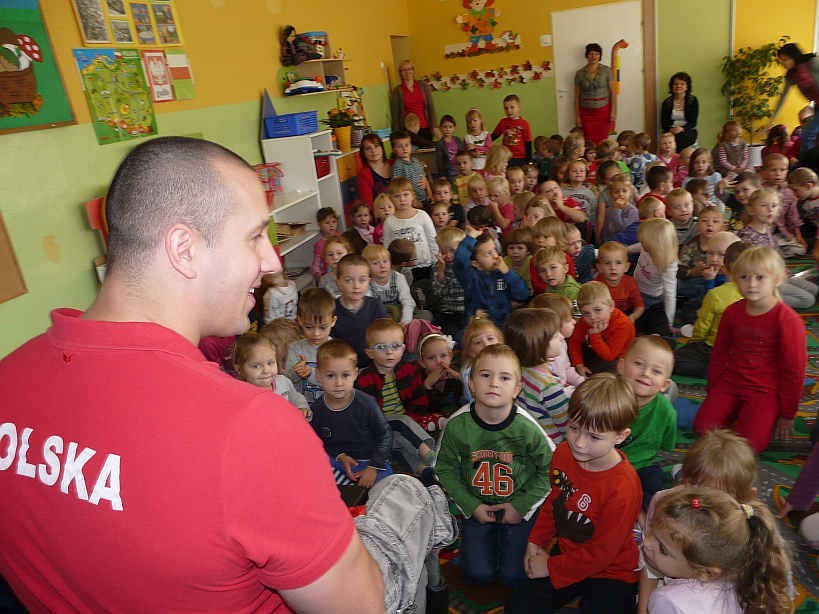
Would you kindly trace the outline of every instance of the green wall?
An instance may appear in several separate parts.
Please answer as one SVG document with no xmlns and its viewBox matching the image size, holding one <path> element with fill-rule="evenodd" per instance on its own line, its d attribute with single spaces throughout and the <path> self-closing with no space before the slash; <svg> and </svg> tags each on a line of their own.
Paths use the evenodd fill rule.
<svg viewBox="0 0 819 614">
<path fill-rule="evenodd" d="M 477 107 L 481 109 L 486 124 L 486 128 L 490 133 L 503 116 L 503 98 L 510 94 L 517 94 L 521 100 L 522 117 L 529 121 L 533 136 L 550 135 L 557 131 L 557 125 L 554 81 L 553 77 L 546 77 L 541 80 L 494 89 L 469 86 L 466 90 L 452 90 L 444 92 L 433 92 L 433 98 L 439 119 L 443 114 L 451 114 L 458 124 L 457 134 L 465 133 L 465 115 L 470 108 Z"/>
<path fill-rule="evenodd" d="M 657 97 L 658 101 L 657 120 L 659 130 L 659 106 L 668 95 L 668 81 L 672 74 L 679 71 L 687 72 L 692 76 L 693 93 L 697 96 L 700 108 L 698 123 L 699 143 L 703 146 L 710 148 L 714 145 L 717 132 L 727 119 L 727 101 L 720 93 L 722 79 L 719 67 L 723 56 L 730 54 L 729 35 L 731 29 L 730 16 L 730 0 L 692 0 L 682 3 L 659 0 L 657 4 Z"/>
<path fill-rule="evenodd" d="M 139 141 L 99 146 L 89 123 L 64 128 L 0 135 L 0 207 L 28 289 L 27 294 L 0 304 L 0 357 L 49 326 L 49 311 L 61 305 L 84 309 L 93 301 L 97 287 L 92 262 L 103 250 L 97 235 L 88 224 L 84 207 L 86 201 L 104 194 L 111 177 L 122 158 Z M 260 101 L 157 115 L 159 135 L 200 134 L 235 151 L 252 163 L 261 161 L 259 138 Z M 385 86 L 365 87 L 365 104 L 371 124 L 377 127 L 388 127 L 389 106 Z M 335 95 L 328 94 L 298 98 L 275 99 L 274 103 L 280 113 L 317 109 L 321 117 L 335 102 Z"/>
</svg>

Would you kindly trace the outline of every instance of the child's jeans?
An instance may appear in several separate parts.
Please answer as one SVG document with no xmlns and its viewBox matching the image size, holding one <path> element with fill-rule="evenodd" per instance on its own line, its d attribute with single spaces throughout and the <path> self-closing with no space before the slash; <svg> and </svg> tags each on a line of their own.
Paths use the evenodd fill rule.
<svg viewBox="0 0 819 614">
<path fill-rule="evenodd" d="M 330 456 L 330 460 L 333 476 L 336 483 L 341 486 L 347 486 L 355 484 L 346 474 L 343 463 Z M 386 467 L 383 469 L 377 469 L 376 483 L 388 476 L 394 473 L 389 463 L 385 463 Z M 352 472 L 358 472 L 362 471 L 369 466 L 369 459 L 358 459 L 358 464 L 353 467 Z"/>
<path fill-rule="evenodd" d="M 355 518 L 356 528 L 363 543 L 381 571 L 384 591 L 385 612 L 424 612 L 425 577 L 425 560 L 430 553 L 452 543 L 457 535 L 456 525 L 450 515 L 447 499 L 439 486 L 424 487 L 418 480 L 409 476 L 396 474 L 381 481 L 370 490 L 366 514 Z"/>
<path fill-rule="evenodd" d="M 581 597 L 580 614 L 595 614 L 603 612 L 610 614 L 630 614 L 636 611 L 637 583 L 628 583 L 623 581 L 605 578 L 589 578 L 557 590 L 549 577 L 529 580 L 515 587 L 505 607 L 506 614 L 544 614 L 561 611 L 561 607 L 577 597 Z"/>
<path fill-rule="evenodd" d="M 517 525 L 494 523 L 481 524 L 472 517 L 463 520 L 463 537 L 459 562 L 460 572 L 471 582 L 482 584 L 491 583 L 497 576 L 506 585 L 512 585 L 524 581 L 526 577 L 523 566 L 530 530 L 538 514 L 534 514 L 529 521 L 523 521 Z"/>
</svg>

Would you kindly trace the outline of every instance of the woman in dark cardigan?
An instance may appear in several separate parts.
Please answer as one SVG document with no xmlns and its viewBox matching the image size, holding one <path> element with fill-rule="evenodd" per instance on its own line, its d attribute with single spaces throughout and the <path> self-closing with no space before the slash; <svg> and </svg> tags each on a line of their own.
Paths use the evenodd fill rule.
<svg viewBox="0 0 819 614">
<path fill-rule="evenodd" d="M 398 67 L 401 82 L 391 92 L 392 132 L 405 131 L 404 118 L 409 113 L 414 113 L 420 120 L 420 126 L 419 134 L 429 140 L 440 137 L 440 132 L 437 125 L 437 119 L 430 86 L 425 82 L 415 80 L 414 66 L 410 60 L 404 60 Z"/>
<path fill-rule="evenodd" d="M 669 79 L 669 90 L 670 96 L 663 101 L 661 108 L 661 125 L 663 132 L 670 132 L 675 136 L 677 152 L 681 152 L 685 148 L 697 144 L 697 122 L 699 111 L 698 99 L 692 94 L 691 76 L 684 72 L 677 72 Z"/>
<path fill-rule="evenodd" d="M 385 191 L 391 177 L 391 165 L 386 156 L 385 148 L 381 139 L 377 134 L 371 133 L 363 136 L 359 150 L 361 166 L 356 178 L 359 199 L 371 207 L 376 196 Z"/>
</svg>

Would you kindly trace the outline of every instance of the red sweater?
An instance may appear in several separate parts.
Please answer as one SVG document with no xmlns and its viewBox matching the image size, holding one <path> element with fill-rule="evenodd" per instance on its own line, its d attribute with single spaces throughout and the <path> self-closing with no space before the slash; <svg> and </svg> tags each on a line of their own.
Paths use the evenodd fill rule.
<svg viewBox="0 0 819 614">
<path fill-rule="evenodd" d="M 745 311 L 747 300 L 743 299 L 727 307 L 720 322 L 710 361 L 708 383 L 709 390 L 718 385 L 726 385 L 732 388 L 741 388 L 767 395 L 774 395 L 779 401 L 779 413 L 782 418 L 792 419 L 797 411 L 803 388 L 807 359 L 805 325 L 794 310 L 780 301 L 774 308 L 762 315 L 752 316 Z"/>
<path fill-rule="evenodd" d="M 582 347 L 587 337 L 592 350 L 604 361 L 614 361 L 622 356 L 635 338 L 635 327 L 633 322 L 621 311 L 615 307 L 612 312 L 608 327 L 601 333 L 588 335 L 589 327 L 584 318 L 579 319 L 575 329 L 568 342 L 569 355 L 573 366 L 584 364 L 583 362 Z"/>
<path fill-rule="evenodd" d="M 552 458 L 550 471 L 551 491 L 542 506 L 529 536 L 529 542 L 548 548 L 551 538 L 557 537 L 560 553 L 548 559 L 549 576 L 554 587 L 560 589 L 588 578 L 603 578 L 632 583 L 638 581 L 638 550 L 633 534 L 633 529 L 641 508 L 642 488 L 636 472 L 620 450 L 621 462 L 609 470 L 596 472 L 583 469 L 573 457 L 567 442 L 563 442 L 557 448 Z"/>
<path fill-rule="evenodd" d="M 616 307 L 618 309 L 626 314 L 630 314 L 635 309 L 639 307 L 644 307 L 644 301 L 634 278 L 628 275 L 624 275 L 617 286 L 613 287 L 608 284 L 603 276 L 599 274 L 593 280 L 603 283 L 609 290 Z"/>
</svg>

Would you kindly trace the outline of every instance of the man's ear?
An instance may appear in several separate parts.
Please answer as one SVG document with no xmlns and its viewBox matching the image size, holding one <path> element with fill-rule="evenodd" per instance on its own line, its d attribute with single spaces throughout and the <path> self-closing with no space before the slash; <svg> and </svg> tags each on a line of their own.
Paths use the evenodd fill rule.
<svg viewBox="0 0 819 614">
<path fill-rule="evenodd" d="M 197 277 L 198 273 L 194 260 L 198 256 L 201 238 L 198 233 L 185 224 L 175 224 L 165 232 L 164 248 L 169 262 L 178 273 L 187 279 L 193 279 Z"/>
</svg>

